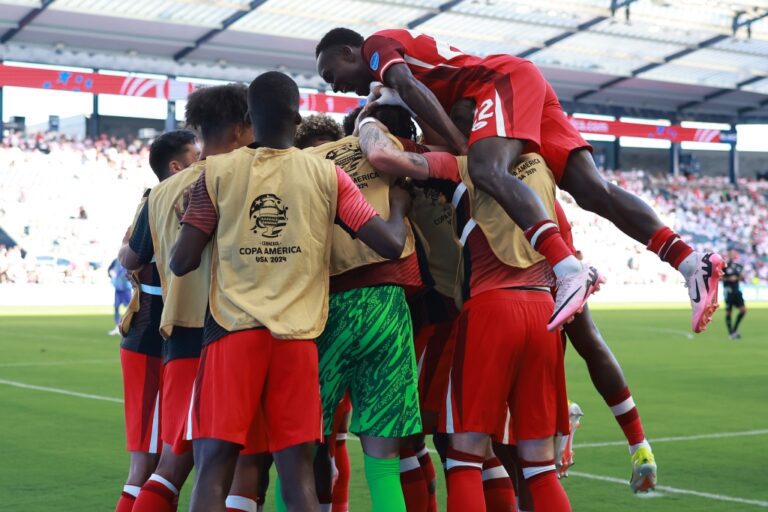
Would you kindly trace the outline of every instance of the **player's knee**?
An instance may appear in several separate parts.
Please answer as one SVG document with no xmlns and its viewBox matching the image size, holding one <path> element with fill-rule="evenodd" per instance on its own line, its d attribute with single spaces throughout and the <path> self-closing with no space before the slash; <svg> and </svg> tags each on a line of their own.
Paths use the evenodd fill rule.
<svg viewBox="0 0 768 512">
<path fill-rule="evenodd" d="M 528 461 L 540 461 L 553 459 L 555 454 L 554 451 L 554 441 L 552 437 L 538 439 L 524 440 L 518 440 L 518 453 L 521 458 Z"/>
<path fill-rule="evenodd" d="M 495 189 L 495 182 L 499 179 L 499 175 L 507 170 L 502 168 L 496 160 L 488 155 L 480 152 L 470 153 L 468 160 L 468 171 L 471 181 L 478 189 L 489 193 Z"/>
</svg>

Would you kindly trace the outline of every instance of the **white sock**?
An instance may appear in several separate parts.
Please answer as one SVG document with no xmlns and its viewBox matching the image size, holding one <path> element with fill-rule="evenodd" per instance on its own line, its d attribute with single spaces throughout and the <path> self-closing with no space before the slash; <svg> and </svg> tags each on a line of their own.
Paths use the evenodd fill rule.
<svg viewBox="0 0 768 512">
<path fill-rule="evenodd" d="M 132 496 L 135 498 L 138 497 L 139 494 L 141 490 L 141 487 L 132 485 L 124 485 L 123 490 L 123 492 Z"/>
<path fill-rule="evenodd" d="M 687 280 L 695 272 L 698 266 L 701 256 L 698 252 L 694 251 L 686 257 L 680 265 L 679 265 L 678 269 L 683 275 Z"/>
<path fill-rule="evenodd" d="M 568 275 L 576 273 L 581 271 L 583 267 L 581 262 L 574 256 L 570 255 L 562 260 L 553 267 L 553 270 L 557 278 L 560 279 Z"/>
<path fill-rule="evenodd" d="M 641 447 L 646 447 L 651 450 L 651 446 L 648 441 L 644 439 L 642 442 L 634 445 L 630 445 L 629 448 L 630 454 L 632 455 Z"/>
<path fill-rule="evenodd" d="M 331 512 L 332 508 L 332 504 L 320 504 L 320 511 L 323 512 Z"/>
<path fill-rule="evenodd" d="M 245 512 L 257 512 L 257 505 L 255 501 L 246 497 L 237 495 L 228 495 L 225 503 L 226 507 Z"/>
</svg>

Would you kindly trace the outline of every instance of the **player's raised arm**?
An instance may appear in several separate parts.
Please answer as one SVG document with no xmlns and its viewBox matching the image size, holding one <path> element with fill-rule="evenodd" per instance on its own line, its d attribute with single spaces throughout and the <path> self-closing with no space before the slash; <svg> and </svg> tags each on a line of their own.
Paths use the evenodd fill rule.
<svg viewBox="0 0 768 512">
<path fill-rule="evenodd" d="M 387 135 L 388 131 L 384 125 L 372 117 L 367 117 L 360 123 L 360 146 L 367 159 L 376 170 L 383 174 L 401 177 L 408 177 L 418 180 L 426 180 L 429 176 L 429 167 L 426 159 L 420 154 L 401 151 Z"/>
<path fill-rule="evenodd" d="M 383 76 L 385 85 L 394 88 L 412 111 L 425 123 L 437 132 L 458 154 L 467 154 L 467 139 L 455 126 L 432 92 L 422 83 L 415 78 L 405 63 L 398 63 L 390 66 Z"/>
</svg>

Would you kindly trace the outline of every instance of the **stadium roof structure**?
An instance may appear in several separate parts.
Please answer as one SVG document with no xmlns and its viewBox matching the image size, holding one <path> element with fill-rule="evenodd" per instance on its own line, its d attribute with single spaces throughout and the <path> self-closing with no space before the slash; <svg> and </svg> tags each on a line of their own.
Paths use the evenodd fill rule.
<svg viewBox="0 0 768 512">
<path fill-rule="evenodd" d="M 231 80 L 248 80 L 265 69 L 279 69 L 293 74 L 301 86 L 325 89 L 315 71 L 314 45 L 328 29 L 343 25 L 367 35 L 381 28 L 405 27 L 433 35 L 467 52 L 476 54 L 507 53 L 529 58 L 542 68 L 568 110 L 629 115 L 746 122 L 768 121 L 768 0 L 262 0 L 0 0 L 0 57 L 4 59 L 82 67 Z"/>
</svg>

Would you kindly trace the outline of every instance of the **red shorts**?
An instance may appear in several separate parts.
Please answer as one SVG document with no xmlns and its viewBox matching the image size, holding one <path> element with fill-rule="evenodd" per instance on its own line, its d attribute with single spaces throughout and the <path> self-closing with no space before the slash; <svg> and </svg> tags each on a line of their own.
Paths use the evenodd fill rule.
<svg viewBox="0 0 768 512">
<path fill-rule="evenodd" d="M 431 434 L 436 430 L 439 415 L 445 404 L 445 397 L 455 344 L 455 321 L 449 321 L 441 323 L 425 325 L 414 335 L 415 352 L 418 364 L 419 378 L 419 392 L 423 429 L 424 433 Z"/>
<path fill-rule="evenodd" d="M 124 402 L 127 450 L 133 452 L 160 453 L 161 449 L 160 424 L 160 392 L 162 381 L 162 361 L 160 357 L 150 356 L 121 348 L 120 353 L 124 391 Z"/>
<path fill-rule="evenodd" d="M 162 425 L 161 432 L 161 438 L 164 443 L 174 446 L 182 440 L 187 422 L 192 390 L 198 368 L 199 358 L 182 358 L 172 360 L 165 364 L 163 371 L 161 410 Z"/>
<path fill-rule="evenodd" d="M 559 183 L 565 169 L 568 157 L 572 151 L 583 148 L 591 150 L 591 146 L 584 140 L 565 115 L 554 91 L 534 64 L 527 62 L 508 64 L 503 63 L 496 67 L 497 74 L 488 81 L 480 82 L 467 88 L 465 96 L 473 98 L 477 104 L 469 145 L 484 138 L 499 137 L 525 140 L 529 142 L 524 151 L 541 153 L 554 175 L 555 181 Z"/>
<path fill-rule="evenodd" d="M 522 440 L 546 438 L 554 435 L 557 429 L 565 383 L 563 352 L 559 333 L 547 331 L 546 327 L 553 305 L 553 297 L 547 292 L 496 289 L 482 293 L 467 301 L 458 320 L 456 347 L 440 427 L 442 432 L 485 432 L 503 441 L 505 429 L 511 430 L 511 440 Z"/>
<path fill-rule="evenodd" d="M 246 452 L 255 453 L 266 451 L 276 452 L 288 447 L 307 442 L 316 442 L 322 440 L 322 415 L 319 386 L 317 349 L 314 340 L 282 340 L 274 338 L 267 329 L 252 329 L 231 333 L 203 348 L 193 392 L 190 414 L 191 428 L 186 433 L 186 439 L 215 438 L 244 446 Z"/>
</svg>

